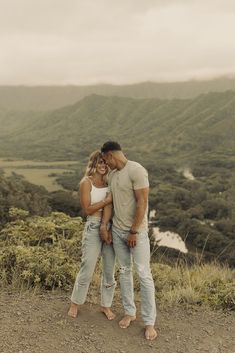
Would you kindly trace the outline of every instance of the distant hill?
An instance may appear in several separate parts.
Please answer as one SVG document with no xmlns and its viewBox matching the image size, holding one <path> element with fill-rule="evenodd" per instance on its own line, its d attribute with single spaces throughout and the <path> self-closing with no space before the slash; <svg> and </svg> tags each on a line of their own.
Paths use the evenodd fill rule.
<svg viewBox="0 0 235 353">
<path fill-rule="evenodd" d="M 75 103 L 55 110 L 40 112 L 19 112 L 0 109 L 0 157 L 20 157 L 26 159 L 53 160 L 75 160 L 79 163 L 74 173 L 60 177 L 60 183 L 70 189 L 75 189 L 80 179 L 89 155 L 93 150 L 98 148 L 108 139 L 119 140 L 128 158 L 136 160 L 148 168 L 150 179 L 150 208 L 157 210 L 155 222 L 164 231 L 169 230 L 175 232 L 185 239 L 189 250 L 209 259 L 213 257 L 217 260 L 226 262 L 231 266 L 235 266 L 235 254 L 234 250 L 235 232 L 235 91 L 202 94 L 192 99 L 138 99 L 126 97 L 90 95 Z M 53 206 L 63 207 L 69 211 L 71 207 L 64 195 L 55 195 Z M 191 171 L 194 179 L 188 179 L 183 171 Z M 12 190 L 15 194 L 15 185 L 11 183 Z M 5 197 L 5 192 L 3 187 L 3 200 Z"/>
<path fill-rule="evenodd" d="M 221 92 L 229 90 L 235 90 L 235 78 L 218 78 L 213 80 L 203 81 L 171 82 L 167 83 L 146 82 L 127 85 L 116 85 L 104 84 L 89 86 L 35 86 L 30 87 L 24 86 L 0 86 L 0 109 L 9 110 L 53 110 L 68 105 L 73 104 L 87 96 L 94 94 L 108 96 L 113 96 L 137 98 L 152 98 L 169 99 L 178 98 L 182 99 L 189 98 L 193 98 L 201 94 L 211 92 Z"/>
<path fill-rule="evenodd" d="M 182 100 L 138 99 L 119 97 L 112 97 L 93 95 L 87 97 L 75 104 L 57 110 L 41 113 L 0 113 L 0 122 L 3 127 L 0 132 L 0 147 L 2 156 L 11 155 L 27 158 L 56 159 L 75 159 L 86 157 L 94 149 L 98 147 L 107 139 L 115 139 L 121 142 L 131 156 L 141 159 L 152 160 L 153 156 L 167 160 L 182 160 L 193 163 L 197 158 L 204 159 L 208 154 L 212 158 L 217 156 L 221 160 L 231 158 L 235 155 L 235 92 L 228 91 L 221 93 L 212 93 L 201 95 L 196 98 Z"/>
</svg>

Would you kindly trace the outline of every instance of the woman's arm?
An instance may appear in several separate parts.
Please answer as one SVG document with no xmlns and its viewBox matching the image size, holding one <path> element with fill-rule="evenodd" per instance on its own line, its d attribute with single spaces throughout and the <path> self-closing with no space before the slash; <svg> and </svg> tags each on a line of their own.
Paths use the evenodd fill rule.
<svg viewBox="0 0 235 353">
<path fill-rule="evenodd" d="M 91 215 L 103 208 L 112 202 L 110 198 L 111 197 L 106 197 L 105 199 L 99 202 L 97 202 L 91 205 L 90 190 L 91 192 L 91 185 L 89 181 L 90 180 L 84 179 L 80 182 L 80 189 L 79 187 L 80 197 L 80 202 L 83 210 L 86 215 Z"/>
</svg>

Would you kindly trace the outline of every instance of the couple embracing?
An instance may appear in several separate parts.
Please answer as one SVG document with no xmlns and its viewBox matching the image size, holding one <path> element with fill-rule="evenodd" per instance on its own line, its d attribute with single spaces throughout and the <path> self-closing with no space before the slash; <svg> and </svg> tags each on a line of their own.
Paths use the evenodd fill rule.
<svg viewBox="0 0 235 353">
<path fill-rule="evenodd" d="M 123 153 L 120 146 L 117 142 L 107 141 L 99 151 L 94 152 L 90 157 L 84 178 L 80 181 L 80 201 L 87 218 L 83 234 L 82 247 L 82 260 L 80 270 L 76 278 L 71 298 L 71 304 L 68 315 L 73 317 L 77 316 L 79 306 L 85 302 L 89 286 L 99 256 L 101 253 L 103 270 L 101 282 L 101 310 L 110 321 L 116 316 L 111 309 L 114 292 L 116 284 L 114 276 L 115 266 L 115 254 L 117 259 L 119 267 L 121 294 L 125 315 L 119 323 L 120 328 L 127 328 L 136 318 L 136 307 L 134 301 L 134 295 L 132 265 L 133 260 L 140 281 L 141 299 L 141 312 L 145 327 L 145 337 L 149 340 L 155 339 L 157 335 L 154 327 L 156 318 L 155 289 L 150 267 L 150 251 L 147 220 L 149 184 L 147 171 L 138 163 L 128 160 Z M 107 172 L 110 167 L 110 173 Z"/>
</svg>

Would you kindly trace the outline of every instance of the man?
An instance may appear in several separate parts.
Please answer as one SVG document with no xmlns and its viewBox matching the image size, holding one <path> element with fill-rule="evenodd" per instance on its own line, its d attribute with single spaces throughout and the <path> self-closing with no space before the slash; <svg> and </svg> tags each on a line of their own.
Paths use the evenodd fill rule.
<svg viewBox="0 0 235 353">
<path fill-rule="evenodd" d="M 123 306 L 125 311 L 125 315 L 119 323 L 120 328 L 127 328 L 136 318 L 136 307 L 134 301 L 132 266 L 132 258 L 133 260 L 140 280 L 141 296 L 141 311 L 143 320 L 145 324 L 145 339 L 152 340 L 158 336 L 154 327 L 156 316 L 155 293 L 155 289 L 150 267 L 150 248 L 148 234 L 148 225 L 147 220 L 148 202 L 149 184 L 147 171 L 138 163 L 128 160 L 123 153 L 120 146 L 117 142 L 109 141 L 102 146 L 101 151 L 104 159 L 112 171 L 109 176 L 109 185 L 113 200 L 113 206 L 114 210 L 112 232 L 112 239 L 114 248 L 120 267 L 120 282 Z M 100 232 L 103 240 L 109 242 L 109 234 L 107 230 L 107 225 L 112 213 L 110 206 L 106 206 L 103 216 Z"/>
</svg>

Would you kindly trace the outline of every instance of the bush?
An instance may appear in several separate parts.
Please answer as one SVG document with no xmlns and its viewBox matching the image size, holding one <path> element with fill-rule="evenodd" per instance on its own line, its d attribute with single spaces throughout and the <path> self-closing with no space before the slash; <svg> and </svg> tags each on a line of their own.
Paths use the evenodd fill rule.
<svg viewBox="0 0 235 353">
<path fill-rule="evenodd" d="M 1 247 L 0 254 L 0 274 L 1 280 L 13 285 L 39 286 L 43 288 L 50 289 L 57 287 L 66 288 L 73 283 L 77 269 L 81 256 L 81 245 L 83 225 L 81 218 L 72 218 L 62 213 L 55 212 L 47 217 L 27 217 L 24 211 L 13 209 L 9 211 L 13 215 L 19 214 L 18 216 L 25 219 L 18 219 L 8 223 L 4 229 L 0 232 L 0 243 Z"/>
<path fill-rule="evenodd" d="M 83 225 L 81 218 L 72 218 L 62 213 L 53 213 L 47 217 L 27 217 L 24 212 L 14 210 L 21 218 L 8 223 L 0 233 L 0 280 L 1 286 L 8 284 L 18 288 L 22 286 L 28 287 L 38 287 L 49 290 L 55 288 L 72 289 L 76 273 L 78 270 L 81 258 L 81 249 Z M 176 266 L 152 263 L 152 271 L 156 289 L 157 300 L 163 305 L 173 305 L 178 303 L 207 304 L 215 308 L 235 310 L 235 271 L 215 264 L 205 265 L 194 265 L 190 267 L 184 265 Z M 95 291 L 91 287 L 92 301 L 98 295 L 101 267 L 97 266 L 94 278 Z M 139 281 L 135 275 L 135 290 L 140 291 Z"/>
</svg>

